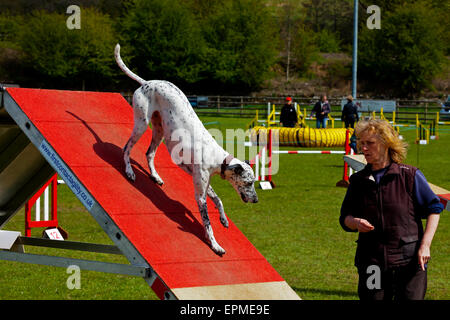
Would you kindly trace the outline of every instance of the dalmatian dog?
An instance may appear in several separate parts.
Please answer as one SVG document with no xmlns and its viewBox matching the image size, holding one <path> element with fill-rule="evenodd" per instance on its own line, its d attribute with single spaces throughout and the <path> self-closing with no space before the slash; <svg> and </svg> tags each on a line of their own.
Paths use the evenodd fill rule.
<svg viewBox="0 0 450 320">
<path fill-rule="evenodd" d="M 206 237 L 213 251 L 220 256 L 226 252 L 215 240 L 208 214 L 206 196 L 210 197 L 219 211 L 221 224 L 227 228 L 229 224 L 221 201 L 209 183 L 211 176 L 217 174 L 229 181 L 244 202 L 255 203 L 259 201 L 254 186 L 255 179 L 251 167 L 246 163 L 235 158 L 222 148 L 205 128 L 197 116 L 187 98 L 176 86 L 169 82 L 160 80 L 146 81 L 127 68 L 120 56 L 120 47 L 118 43 L 115 48 L 115 58 L 118 65 L 123 72 L 141 85 L 134 93 L 133 97 L 134 125 L 131 136 L 123 149 L 126 176 L 133 182 L 135 177 L 130 161 L 130 154 L 133 147 L 145 132 L 151 121 L 152 127 L 152 141 L 146 153 L 151 179 L 159 185 L 163 185 L 163 181 L 155 169 L 154 162 L 156 151 L 163 139 L 173 160 L 179 167 L 192 176 L 195 193 L 195 198 L 201 215 Z"/>
</svg>

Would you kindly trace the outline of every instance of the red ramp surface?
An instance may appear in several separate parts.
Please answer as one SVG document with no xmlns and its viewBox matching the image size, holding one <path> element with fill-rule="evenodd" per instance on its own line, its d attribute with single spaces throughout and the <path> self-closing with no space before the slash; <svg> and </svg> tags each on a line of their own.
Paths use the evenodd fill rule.
<svg viewBox="0 0 450 320">
<path fill-rule="evenodd" d="M 258 251 L 231 221 L 228 230 L 220 224 L 219 214 L 212 201 L 208 198 L 208 209 L 216 239 L 227 252 L 221 258 L 211 250 L 206 241 L 199 211 L 194 196 L 192 178 L 173 163 L 164 144 L 158 148 L 155 165 L 165 184 L 161 187 L 150 180 L 145 154 L 151 139 L 150 128 L 132 150 L 131 159 L 136 178 L 134 183 L 127 180 L 123 170 L 122 149 L 131 134 L 133 123 L 133 109 L 119 93 L 106 93 L 9 88 L 7 92 L 24 116 L 27 129 L 31 126 L 42 136 L 42 140 L 33 141 L 44 156 L 66 182 L 99 223 L 112 220 L 113 227 L 102 226 L 117 245 L 137 251 L 136 255 L 124 253 L 132 264 L 142 258 L 150 265 L 156 275 L 150 284 L 161 299 L 167 291 L 180 299 L 299 299 L 296 294 Z"/>
</svg>

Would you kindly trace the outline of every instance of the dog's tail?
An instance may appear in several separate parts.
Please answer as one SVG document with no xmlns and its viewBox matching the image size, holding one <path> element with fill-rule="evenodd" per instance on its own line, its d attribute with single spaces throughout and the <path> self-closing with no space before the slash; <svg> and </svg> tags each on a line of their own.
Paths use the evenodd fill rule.
<svg viewBox="0 0 450 320">
<path fill-rule="evenodd" d="M 115 59 L 118 65 L 123 72 L 132 79 L 140 83 L 141 85 L 146 82 L 146 81 L 134 73 L 126 66 L 121 58 L 120 53 L 120 46 L 118 43 L 115 48 Z"/>
</svg>

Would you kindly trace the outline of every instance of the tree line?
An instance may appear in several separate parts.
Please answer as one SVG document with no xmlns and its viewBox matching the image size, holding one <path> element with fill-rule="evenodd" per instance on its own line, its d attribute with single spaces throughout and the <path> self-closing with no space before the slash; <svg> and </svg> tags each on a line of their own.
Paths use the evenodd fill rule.
<svg viewBox="0 0 450 320">
<path fill-rule="evenodd" d="M 172 81 L 188 92 L 242 94 L 259 90 L 267 80 L 281 73 L 288 82 L 291 77 L 309 77 L 311 65 L 320 58 L 320 53 L 351 53 L 353 32 L 353 0 L 97 0 L 0 0 L 0 81 L 14 81 L 24 86 L 98 90 L 113 90 L 136 87 L 116 66 L 113 54 L 115 43 L 121 43 L 123 60 L 144 79 L 163 79 Z M 395 91 L 398 96 L 412 95 L 431 88 L 431 80 L 446 65 L 449 52 L 449 26 L 445 13 L 450 9 L 448 0 L 366 0 L 360 1 L 358 78 L 375 88 Z M 371 4 L 379 5 L 381 12 L 381 30 L 369 30 L 366 25 L 368 15 L 365 10 Z M 81 8 L 80 29 L 68 29 L 66 8 L 74 4 Z"/>
</svg>

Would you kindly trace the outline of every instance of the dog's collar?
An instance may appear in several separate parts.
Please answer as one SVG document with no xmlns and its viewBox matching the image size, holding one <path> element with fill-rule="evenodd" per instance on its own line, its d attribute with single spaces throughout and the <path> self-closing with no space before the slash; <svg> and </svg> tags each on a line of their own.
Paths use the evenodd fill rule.
<svg viewBox="0 0 450 320">
<path fill-rule="evenodd" d="M 221 165 L 221 172 L 220 174 L 222 179 L 225 179 L 225 171 L 227 167 L 234 158 L 230 153 L 223 161 L 223 163 Z"/>
</svg>

